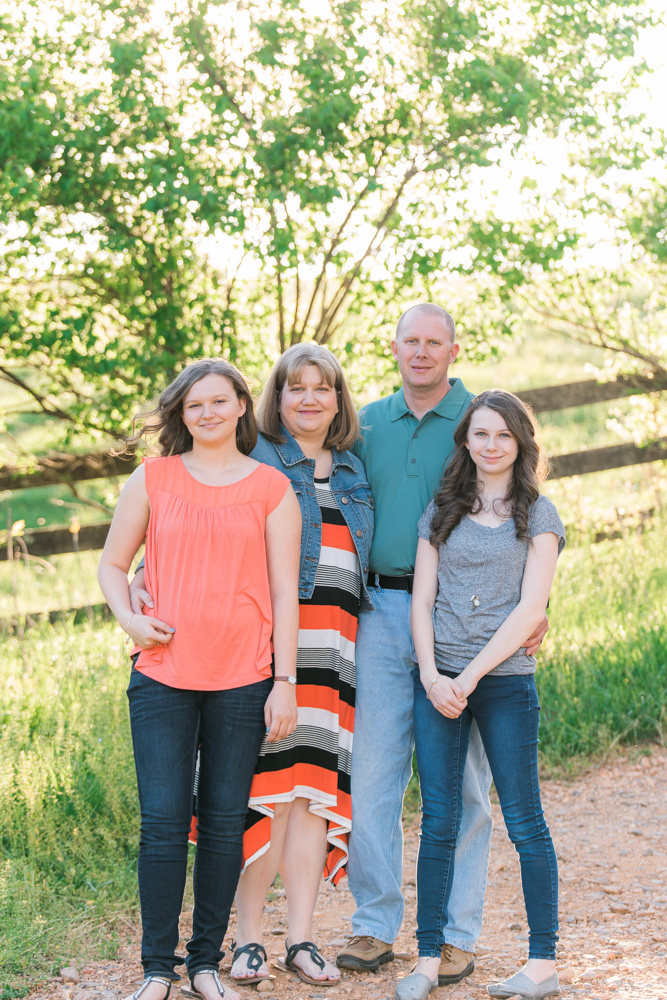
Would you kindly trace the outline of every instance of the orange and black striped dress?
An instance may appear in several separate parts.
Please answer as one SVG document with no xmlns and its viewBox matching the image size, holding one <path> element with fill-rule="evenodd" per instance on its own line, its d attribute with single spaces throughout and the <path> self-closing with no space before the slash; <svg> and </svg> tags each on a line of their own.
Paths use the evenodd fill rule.
<svg viewBox="0 0 667 1000">
<path fill-rule="evenodd" d="M 351 827 L 350 775 L 355 701 L 355 643 L 360 602 L 361 583 L 359 562 L 350 532 L 336 504 L 327 479 L 315 479 L 316 493 L 322 516 L 322 542 L 312 598 L 300 601 L 297 683 L 298 726 L 292 735 L 276 743 L 263 742 L 250 793 L 250 804 L 243 844 L 246 866 L 269 848 L 274 804 L 304 797 L 310 800 L 309 810 L 327 821 L 328 851 L 324 876 L 334 884 L 343 876 L 348 856 L 348 837 Z"/>
</svg>

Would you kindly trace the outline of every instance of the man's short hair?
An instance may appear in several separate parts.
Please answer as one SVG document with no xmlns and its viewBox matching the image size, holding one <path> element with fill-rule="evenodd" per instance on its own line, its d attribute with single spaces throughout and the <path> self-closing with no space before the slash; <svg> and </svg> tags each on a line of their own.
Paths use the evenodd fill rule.
<svg viewBox="0 0 667 1000">
<path fill-rule="evenodd" d="M 435 317 L 441 320 L 444 325 L 449 329 L 453 343 L 456 339 L 456 332 L 454 320 L 450 314 L 443 308 L 433 303 L 418 303 L 405 311 L 400 317 L 397 324 L 395 337 L 396 336 L 397 341 L 410 320 L 416 315 L 425 315 Z"/>
</svg>

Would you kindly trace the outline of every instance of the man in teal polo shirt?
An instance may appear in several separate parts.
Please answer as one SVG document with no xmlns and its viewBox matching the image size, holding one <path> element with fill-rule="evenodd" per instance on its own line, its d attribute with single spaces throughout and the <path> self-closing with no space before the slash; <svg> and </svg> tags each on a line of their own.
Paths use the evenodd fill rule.
<svg viewBox="0 0 667 1000">
<path fill-rule="evenodd" d="M 369 587 L 374 610 L 361 613 L 356 646 L 357 684 L 352 771 L 352 824 L 348 878 L 358 908 L 352 918 L 353 937 L 336 957 L 342 968 L 374 970 L 394 957 L 392 945 L 401 927 L 404 908 L 402 892 L 402 810 L 404 793 L 412 772 L 413 734 L 413 672 L 418 671 L 410 627 L 411 588 L 417 544 L 417 522 L 433 495 L 454 449 L 453 434 L 472 398 L 460 379 L 448 378 L 448 370 L 459 352 L 452 316 L 435 304 L 417 304 L 399 318 L 392 350 L 402 377 L 403 387 L 391 396 L 369 404 L 359 412 L 363 438 L 354 448 L 364 463 L 375 502 L 375 532 L 370 557 Z M 440 985 L 459 982 L 474 970 L 474 948 L 481 929 L 492 826 L 488 794 L 492 775 L 474 722 L 464 777 L 462 823 L 455 856 L 455 868 L 439 976 Z"/>
</svg>

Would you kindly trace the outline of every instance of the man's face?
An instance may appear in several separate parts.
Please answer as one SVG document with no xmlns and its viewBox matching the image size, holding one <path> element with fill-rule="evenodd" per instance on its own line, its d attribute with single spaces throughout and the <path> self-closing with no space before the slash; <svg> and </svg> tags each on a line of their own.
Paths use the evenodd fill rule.
<svg viewBox="0 0 667 1000">
<path fill-rule="evenodd" d="M 397 362 L 404 386 L 416 391 L 436 391 L 447 383 L 449 365 L 455 360 L 459 350 L 459 345 L 452 342 L 452 333 L 439 317 L 417 313 L 402 330 L 399 339 L 392 341 L 392 352 Z"/>
</svg>

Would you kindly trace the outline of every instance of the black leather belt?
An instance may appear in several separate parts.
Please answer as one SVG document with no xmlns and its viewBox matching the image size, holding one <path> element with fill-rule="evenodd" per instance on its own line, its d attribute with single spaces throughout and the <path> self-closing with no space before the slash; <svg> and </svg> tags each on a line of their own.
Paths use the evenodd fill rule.
<svg viewBox="0 0 667 1000">
<path fill-rule="evenodd" d="M 413 574 L 401 576 L 387 576 L 379 574 L 369 573 L 367 579 L 367 587 L 379 587 L 384 589 L 403 590 L 411 594 L 413 586 Z"/>
</svg>

